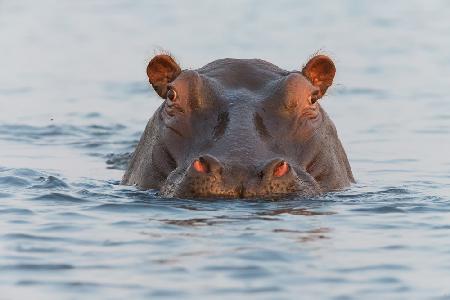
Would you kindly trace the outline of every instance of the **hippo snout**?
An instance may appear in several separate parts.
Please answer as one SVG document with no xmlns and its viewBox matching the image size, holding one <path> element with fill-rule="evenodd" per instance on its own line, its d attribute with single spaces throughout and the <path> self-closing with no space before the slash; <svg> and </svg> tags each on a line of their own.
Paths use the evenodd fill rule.
<svg viewBox="0 0 450 300">
<path fill-rule="evenodd" d="M 303 172 L 298 173 L 287 161 L 281 158 L 274 158 L 261 165 L 254 165 L 250 164 L 246 161 L 236 162 L 227 162 L 208 154 L 195 158 L 177 181 L 178 183 L 176 188 L 162 189 L 162 195 L 189 198 L 243 198 L 266 197 L 280 197 L 292 194 L 315 195 L 320 193 L 320 188 L 311 176 Z"/>
</svg>

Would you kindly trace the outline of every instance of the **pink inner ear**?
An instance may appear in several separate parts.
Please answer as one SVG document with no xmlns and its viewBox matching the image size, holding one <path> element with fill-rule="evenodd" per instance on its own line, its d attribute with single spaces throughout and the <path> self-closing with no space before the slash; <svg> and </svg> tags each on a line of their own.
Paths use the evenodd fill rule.
<svg viewBox="0 0 450 300">
<path fill-rule="evenodd" d="M 158 83 L 162 81 L 166 81 L 170 82 L 178 76 L 181 71 L 180 67 L 178 65 L 171 56 L 164 54 L 160 55 L 156 55 L 149 63 L 147 67 L 147 74 L 151 83 L 154 84 Z"/>
<path fill-rule="evenodd" d="M 336 69 L 334 64 L 332 60 L 328 57 L 324 55 L 317 55 L 310 60 L 302 70 L 303 75 L 309 79 L 312 84 L 320 89 L 320 96 L 324 95 L 328 88 L 332 83 L 335 75 Z"/>
<path fill-rule="evenodd" d="M 181 73 L 181 69 L 175 61 L 170 55 L 165 54 L 161 54 L 154 57 L 149 63 L 146 70 L 149 81 L 152 85 L 156 91 L 161 97 L 165 98 L 165 94 L 167 91 L 167 84 L 171 82 Z"/>
</svg>

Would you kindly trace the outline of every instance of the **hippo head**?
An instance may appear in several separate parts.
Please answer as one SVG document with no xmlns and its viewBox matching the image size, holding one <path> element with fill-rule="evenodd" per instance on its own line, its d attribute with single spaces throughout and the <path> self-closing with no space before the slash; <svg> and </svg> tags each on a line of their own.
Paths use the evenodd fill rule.
<svg viewBox="0 0 450 300">
<path fill-rule="evenodd" d="M 283 196 L 292 194 L 310 196 L 348 186 L 354 179 L 345 153 L 332 122 L 318 102 L 332 83 L 336 69 L 331 59 L 323 55 L 314 56 L 300 71 L 287 71 L 265 61 L 257 59 L 220 59 L 195 70 L 182 70 L 171 56 L 163 54 L 154 57 L 147 66 L 147 74 L 152 87 L 164 101 L 150 120 L 121 182 L 146 189 L 151 188 L 159 189 L 162 195 L 172 197 L 242 198 Z"/>
</svg>

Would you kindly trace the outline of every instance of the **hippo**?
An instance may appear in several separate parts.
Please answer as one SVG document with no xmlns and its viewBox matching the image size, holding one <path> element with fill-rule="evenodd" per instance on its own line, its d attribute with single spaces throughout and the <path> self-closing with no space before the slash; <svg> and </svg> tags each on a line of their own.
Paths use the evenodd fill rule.
<svg viewBox="0 0 450 300">
<path fill-rule="evenodd" d="M 170 54 L 157 54 L 150 61 L 146 69 L 149 82 L 156 92 L 164 101 L 151 117 L 133 154 L 122 180 L 123 185 L 134 185 L 142 189 L 157 189 L 162 197 L 193 198 L 248 198 L 311 197 L 348 187 L 354 180 L 348 158 L 340 141 L 334 124 L 319 102 L 333 82 L 336 70 L 333 61 L 326 55 L 316 54 L 299 70 L 287 71 L 261 59 L 236 59 L 228 58 L 216 60 L 196 70 L 182 69 Z"/>
</svg>

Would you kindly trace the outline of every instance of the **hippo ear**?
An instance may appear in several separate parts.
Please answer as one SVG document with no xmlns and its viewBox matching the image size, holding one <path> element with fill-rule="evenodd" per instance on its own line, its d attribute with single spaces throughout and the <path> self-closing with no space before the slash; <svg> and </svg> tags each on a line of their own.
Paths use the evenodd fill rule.
<svg viewBox="0 0 450 300">
<path fill-rule="evenodd" d="M 160 55 L 156 55 L 149 63 L 146 70 L 149 80 L 153 87 L 160 97 L 166 98 L 167 91 L 167 87 L 168 83 L 172 82 L 181 72 L 181 68 L 179 66 L 171 56 L 166 54 L 162 54 Z"/>
<path fill-rule="evenodd" d="M 322 97 L 325 93 L 328 88 L 332 83 L 335 75 L 336 69 L 334 64 L 332 60 L 328 57 L 324 55 L 316 55 L 304 66 L 302 70 L 302 74 L 315 86 L 319 89 L 320 94 L 317 99 Z"/>
</svg>

